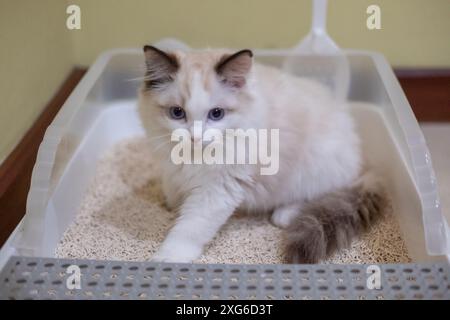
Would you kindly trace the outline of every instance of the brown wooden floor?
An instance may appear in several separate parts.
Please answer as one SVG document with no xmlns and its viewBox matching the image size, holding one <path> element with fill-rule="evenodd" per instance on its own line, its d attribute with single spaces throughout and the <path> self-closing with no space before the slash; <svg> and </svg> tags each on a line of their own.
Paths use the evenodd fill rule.
<svg viewBox="0 0 450 320">
<path fill-rule="evenodd" d="M 32 171 L 40 143 L 47 127 L 85 73 L 86 69 L 74 69 L 32 127 L 7 159 L 0 167 L 0 245 L 3 244 L 25 213 L 26 201 Z M 416 116 L 419 121 L 450 121 L 450 70 L 397 70 L 396 73 Z"/>
</svg>

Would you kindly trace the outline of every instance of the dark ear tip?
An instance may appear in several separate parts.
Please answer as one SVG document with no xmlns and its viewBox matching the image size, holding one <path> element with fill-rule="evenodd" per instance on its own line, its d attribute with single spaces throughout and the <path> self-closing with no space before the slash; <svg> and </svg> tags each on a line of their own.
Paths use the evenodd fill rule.
<svg viewBox="0 0 450 320">
<path fill-rule="evenodd" d="M 241 53 L 245 53 L 248 54 L 252 59 L 253 55 L 253 52 L 249 49 L 245 49 L 241 51 Z"/>
<path fill-rule="evenodd" d="M 152 46 L 148 45 L 144 45 L 143 50 L 145 52 L 150 51 L 148 50 L 153 50 L 156 49 Z"/>
</svg>

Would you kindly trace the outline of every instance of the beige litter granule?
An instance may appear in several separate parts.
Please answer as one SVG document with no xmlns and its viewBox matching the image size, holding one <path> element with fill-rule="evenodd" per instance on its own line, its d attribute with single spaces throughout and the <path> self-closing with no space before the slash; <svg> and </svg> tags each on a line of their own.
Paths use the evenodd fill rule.
<svg viewBox="0 0 450 320">
<path fill-rule="evenodd" d="M 56 250 L 56 257 L 140 261 L 150 260 L 176 218 L 176 214 L 164 208 L 163 198 L 152 162 L 152 157 L 144 137 L 136 137 L 120 142 L 105 154 L 97 164 L 97 171 L 80 207 L 79 213 L 74 221 L 65 232 Z M 235 216 L 224 226 L 216 237 L 207 247 L 202 257 L 196 262 L 209 263 L 275 264 L 284 262 L 283 253 L 282 230 L 272 225 L 265 219 Z M 353 243 L 350 249 L 342 250 L 324 263 L 406 263 L 412 261 L 409 257 L 397 223 L 393 216 L 389 214 L 368 233 Z"/>
</svg>

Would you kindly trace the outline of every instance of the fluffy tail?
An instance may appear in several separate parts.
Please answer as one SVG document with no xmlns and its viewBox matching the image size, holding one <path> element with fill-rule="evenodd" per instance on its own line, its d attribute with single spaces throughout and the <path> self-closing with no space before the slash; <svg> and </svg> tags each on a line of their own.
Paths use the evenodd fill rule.
<svg viewBox="0 0 450 320">
<path fill-rule="evenodd" d="M 286 238 L 287 245 L 286 252 L 286 257 L 289 263 L 316 263 L 328 257 L 337 250 L 350 246 L 352 240 L 367 230 L 382 216 L 387 203 L 387 199 L 382 185 L 373 174 L 364 174 L 353 186 L 341 189 L 324 195 L 305 204 L 301 214 L 293 221 L 287 229 Z"/>
</svg>

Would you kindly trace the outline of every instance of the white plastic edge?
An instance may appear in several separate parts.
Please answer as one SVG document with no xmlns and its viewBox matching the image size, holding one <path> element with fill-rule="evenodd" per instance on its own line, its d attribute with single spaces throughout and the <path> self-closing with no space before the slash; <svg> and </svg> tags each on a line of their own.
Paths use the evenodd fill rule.
<svg viewBox="0 0 450 320">
<path fill-rule="evenodd" d="M 429 255 L 450 255 L 450 240 L 449 238 L 450 230 L 446 220 L 442 213 L 437 183 L 435 173 L 432 165 L 431 156 L 425 139 L 408 101 L 396 77 L 384 56 L 375 52 L 368 52 L 373 56 L 376 67 L 385 85 L 407 143 L 409 155 L 411 159 L 417 189 L 419 193 L 422 207 L 422 216 L 425 238 L 426 248 Z"/>
<path fill-rule="evenodd" d="M 39 249 L 43 240 L 43 232 L 45 232 L 45 213 L 49 198 L 51 175 L 54 164 L 57 149 L 65 130 L 74 116 L 80 105 L 85 99 L 89 93 L 89 89 L 93 86 L 98 76 L 107 64 L 110 59 L 114 54 L 126 52 L 126 51 L 135 52 L 135 49 L 114 49 L 100 55 L 70 95 L 46 131 L 43 140 L 40 145 L 32 174 L 29 192 L 28 193 L 26 207 L 26 213 L 20 225 L 14 245 L 19 251 L 18 253 L 37 257 L 40 253 Z M 34 244 L 31 246 L 25 247 L 25 244 Z M 26 228 L 27 232 L 23 232 Z"/>
</svg>

